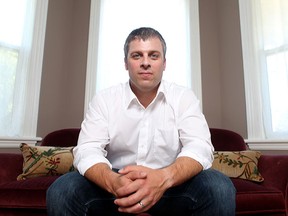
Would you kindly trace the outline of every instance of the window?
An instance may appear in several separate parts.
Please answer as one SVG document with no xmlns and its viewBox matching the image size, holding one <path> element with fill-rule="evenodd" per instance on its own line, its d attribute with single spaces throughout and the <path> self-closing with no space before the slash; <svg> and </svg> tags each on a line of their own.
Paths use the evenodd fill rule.
<svg viewBox="0 0 288 216">
<path fill-rule="evenodd" d="M 201 101 L 200 51 L 199 44 L 199 30 L 198 1 L 180 0 L 125 0 L 121 1 L 117 0 L 103 0 L 101 1 L 91 1 L 91 12 L 87 73 L 85 106 L 87 107 L 95 92 L 99 90 L 120 82 L 124 82 L 128 80 L 128 74 L 124 66 L 124 55 L 123 48 L 125 40 L 128 35 L 133 29 L 144 26 L 153 27 L 161 33 L 166 41 L 167 45 L 167 67 L 162 78 L 192 88 Z"/>
<path fill-rule="evenodd" d="M 6 139 L 22 139 L 35 138 L 36 134 L 39 96 L 42 65 L 42 61 L 46 20 L 48 1 L 42 0 L 0 0 L 0 90 L 0 136 L 1 140 Z"/>
<path fill-rule="evenodd" d="M 265 0 L 240 0 L 239 2 L 244 63 L 246 101 L 247 99 L 248 139 L 288 139 L 288 101 L 287 99 L 288 87 L 288 0 L 275 0 L 271 1 Z"/>
</svg>

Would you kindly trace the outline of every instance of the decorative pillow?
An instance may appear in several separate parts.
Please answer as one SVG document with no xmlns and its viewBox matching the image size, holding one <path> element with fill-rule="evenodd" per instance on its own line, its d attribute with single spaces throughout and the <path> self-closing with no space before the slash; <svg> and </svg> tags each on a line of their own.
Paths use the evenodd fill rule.
<svg viewBox="0 0 288 216">
<path fill-rule="evenodd" d="M 73 155 L 72 151 L 74 147 L 60 147 L 38 146 L 30 146 L 27 144 L 23 143 L 20 145 L 20 149 L 23 155 L 24 162 L 23 163 L 23 173 L 18 176 L 16 180 L 24 180 L 27 178 L 42 176 L 50 176 L 61 175 L 70 171 L 74 171 L 73 162 Z"/>
<path fill-rule="evenodd" d="M 259 172 L 258 167 L 258 161 L 261 155 L 261 153 L 257 151 L 248 150 L 246 151 L 231 152 L 227 151 L 215 151 L 214 154 L 214 160 L 212 166 L 215 169 L 230 177 L 235 178 L 239 178 L 248 180 L 253 181 L 260 182 L 264 181 L 264 179 Z"/>
</svg>

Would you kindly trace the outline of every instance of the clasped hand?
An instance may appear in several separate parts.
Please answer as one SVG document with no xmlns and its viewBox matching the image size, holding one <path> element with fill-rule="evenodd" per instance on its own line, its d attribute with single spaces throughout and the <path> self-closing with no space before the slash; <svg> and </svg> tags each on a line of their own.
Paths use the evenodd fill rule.
<svg viewBox="0 0 288 216">
<path fill-rule="evenodd" d="M 117 184 L 115 181 L 117 186 L 114 191 L 116 196 L 114 203 L 119 206 L 118 210 L 121 212 L 132 213 L 141 213 L 146 211 L 152 207 L 162 196 L 167 189 L 167 184 L 165 184 L 165 172 L 160 169 L 153 169 L 142 166 L 136 165 L 130 165 L 118 171 L 119 175 Z"/>
</svg>

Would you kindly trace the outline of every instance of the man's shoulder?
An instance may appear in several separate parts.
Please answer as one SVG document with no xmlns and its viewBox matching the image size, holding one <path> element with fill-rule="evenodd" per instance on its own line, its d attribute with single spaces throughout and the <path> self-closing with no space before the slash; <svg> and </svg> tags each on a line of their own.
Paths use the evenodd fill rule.
<svg viewBox="0 0 288 216">
<path fill-rule="evenodd" d="M 162 88 L 164 93 L 171 96 L 171 95 L 175 95 L 175 94 L 179 96 L 179 94 L 181 94 L 188 91 L 189 93 L 189 91 L 193 92 L 192 91 L 190 88 L 177 84 L 176 83 L 163 80 L 162 82 L 163 88 Z"/>
<path fill-rule="evenodd" d="M 175 83 L 164 81 L 163 84 L 163 91 L 168 102 L 168 103 L 176 105 L 177 103 L 178 105 L 183 103 L 183 101 L 188 102 L 190 101 L 191 103 L 197 99 L 192 89 L 184 86 L 179 85 Z"/>
<path fill-rule="evenodd" d="M 124 99 L 125 89 L 125 83 L 120 83 L 110 87 L 100 90 L 95 94 L 92 100 L 93 104 L 99 106 L 103 106 L 104 104 L 109 107 L 111 108 L 116 106 L 113 105 L 120 104 L 121 104 L 123 99 Z"/>
<path fill-rule="evenodd" d="M 126 83 L 120 83 L 115 85 L 114 85 L 107 88 L 103 89 L 96 93 L 96 95 L 107 97 L 106 96 L 120 95 L 124 93 L 122 92 L 124 92 L 126 87 Z"/>
</svg>

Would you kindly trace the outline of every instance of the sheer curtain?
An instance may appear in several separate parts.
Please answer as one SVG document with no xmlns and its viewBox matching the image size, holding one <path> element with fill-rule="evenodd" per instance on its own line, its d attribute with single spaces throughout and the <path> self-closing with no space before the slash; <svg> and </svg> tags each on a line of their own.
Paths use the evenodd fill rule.
<svg viewBox="0 0 288 216">
<path fill-rule="evenodd" d="M 251 140 L 276 140 L 283 139 L 288 140 L 288 102 L 287 98 L 288 88 L 288 0 L 275 0 L 271 1 L 259 0 L 239 0 L 242 41 L 244 62 L 245 86 L 247 110 L 248 130 L 248 138 Z"/>
<path fill-rule="evenodd" d="M 126 38 L 133 29 L 144 26 L 152 27 L 158 30 L 163 36 L 167 44 L 167 66 L 164 75 L 164 79 L 182 85 L 192 88 L 201 101 L 200 51 L 199 42 L 199 32 L 198 1 L 180 0 L 121 0 L 103 0 L 101 1 L 92 1 L 91 5 L 89 45 L 88 56 L 86 89 L 85 110 L 96 91 L 121 82 L 126 82 L 128 79 L 128 73 L 125 69 L 124 64 L 124 57 L 123 46 Z"/>
<path fill-rule="evenodd" d="M 36 139 L 36 134 L 38 111 L 38 107 L 40 88 L 44 42 L 48 1 L 44 0 L 0 0 L 0 78 L 0 140 L 4 140 L 6 144 L 8 140 Z"/>
</svg>

